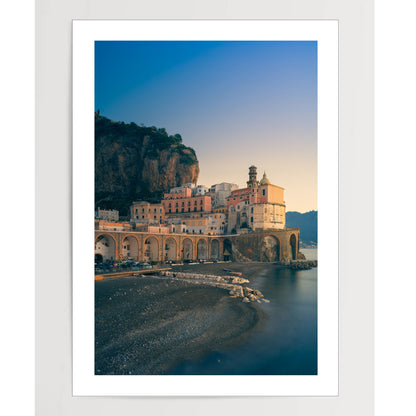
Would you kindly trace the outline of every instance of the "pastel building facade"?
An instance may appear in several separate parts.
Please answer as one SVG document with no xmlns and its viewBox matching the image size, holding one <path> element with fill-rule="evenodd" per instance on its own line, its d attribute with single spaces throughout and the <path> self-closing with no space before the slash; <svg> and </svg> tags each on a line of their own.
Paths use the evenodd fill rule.
<svg viewBox="0 0 416 416">
<path fill-rule="evenodd" d="M 227 230 L 227 224 L 226 220 L 227 216 L 225 213 L 215 213 L 207 212 L 205 213 L 188 213 L 178 216 L 169 217 L 166 221 L 172 232 L 195 234 L 220 235 L 225 234 Z"/>
<path fill-rule="evenodd" d="M 119 221 L 119 211 L 117 210 L 108 210 L 100 209 L 99 206 L 96 212 L 96 218 L 101 220 L 108 221 Z"/>
<path fill-rule="evenodd" d="M 260 181 L 257 181 L 257 169 L 254 165 L 249 168 L 249 180 L 246 188 L 234 190 L 227 199 L 228 217 L 228 227 L 230 231 L 239 233 L 251 230 L 280 229 L 285 229 L 285 211 L 284 188 L 271 184 L 265 173 Z"/>
<path fill-rule="evenodd" d="M 169 217 L 166 221 L 172 229 L 172 232 L 177 232 L 181 233 L 184 232 L 192 234 L 205 234 L 208 228 L 209 220 L 209 214 L 205 213 L 193 213 L 191 212 L 177 216 L 173 216 Z"/>
<path fill-rule="evenodd" d="M 140 225 L 136 225 L 136 231 L 141 232 L 143 232 L 155 234 L 166 234 L 170 232 L 170 228 L 167 226 L 163 225 L 157 226 L 158 225 L 142 224 L 138 224 Z"/>
<path fill-rule="evenodd" d="M 95 230 L 119 231 L 129 231 L 132 229 L 132 225 L 130 223 L 124 222 L 120 222 L 110 221 L 95 219 Z"/>
<path fill-rule="evenodd" d="M 239 188 L 236 184 L 223 182 L 224 183 L 215 184 L 211 186 L 209 190 L 209 194 L 212 199 L 212 207 L 225 207 L 227 203 L 227 197 L 235 190 Z"/>
<path fill-rule="evenodd" d="M 170 232 L 173 233 L 180 233 L 178 234 L 186 233 L 187 231 L 187 227 L 185 224 L 179 223 L 171 223 L 169 226 Z"/>
<path fill-rule="evenodd" d="M 222 213 L 226 214 L 227 217 L 228 209 L 226 206 L 220 206 L 218 207 L 213 207 L 212 210 L 213 213 Z"/>
<path fill-rule="evenodd" d="M 209 190 L 209 188 L 203 185 L 199 185 L 191 189 L 192 193 L 192 196 L 202 196 L 206 194 Z"/>
<path fill-rule="evenodd" d="M 166 215 L 169 216 L 180 214 L 202 212 L 211 212 L 211 197 L 206 195 L 196 196 L 192 196 L 192 190 L 189 188 L 184 188 L 173 192 L 165 193 L 162 202 Z"/>
<path fill-rule="evenodd" d="M 188 218 L 184 219 L 185 224 L 187 228 L 187 233 L 192 234 L 206 234 L 208 228 L 209 220 L 207 216 L 203 216 L 205 217 L 200 217 Z"/>
<path fill-rule="evenodd" d="M 188 183 L 183 185 L 179 187 L 177 187 L 171 188 L 169 193 L 177 194 L 185 192 L 186 189 L 190 189 L 191 190 L 191 194 L 190 195 L 192 194 L 192 189 L 194 186 L 192 183 Z"/>
<path fill-rule="evenodd" d="M 138 224 L 160 224 L 164 223 L 165 219 L 165 213 L 163 204 L 159 203 L 151 203 L 144 201 L 133 202 L 133 203 L 130 207 L 130 222 Z"/>
<path fill-rule="evenodd" d="M 227 215 L 224 213 L 212 213 L 208 218 L 208 224 L 206 232 L 209 235 L 221 235 L 226 233 L 227 231 Z"/>
</svg>

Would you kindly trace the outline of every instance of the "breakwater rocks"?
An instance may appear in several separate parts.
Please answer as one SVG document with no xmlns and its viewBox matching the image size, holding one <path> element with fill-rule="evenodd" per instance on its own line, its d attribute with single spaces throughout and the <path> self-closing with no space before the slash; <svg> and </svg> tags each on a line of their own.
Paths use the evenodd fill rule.
<svg viewBox="0 0 416 416">
<path fill-rule="evenodd" d="M 229 295 L 234 298 L 241 298 L 245 303 L 258 301 L 258 303 L 265 302 L 270 302 L 265 299 L 261 291 L 241 285 L 249 283 L 249 280 L 235 276 L 222 276 L 193 273 L 175 272 L 165 271 L 160 273 L 160 276 L 174 279 L 185 280 L 191 280 L 196 283 L 224 289 L 229 291 Z"/>
<path fill-rule="evenodd" d="M 297 261 L 292 261 L 289 265 L 288 267 L 293 270 L 307 270 L 312 268 L 313 267 L 317 267 L 317 260 L 301 260 Z"/>
</svg>

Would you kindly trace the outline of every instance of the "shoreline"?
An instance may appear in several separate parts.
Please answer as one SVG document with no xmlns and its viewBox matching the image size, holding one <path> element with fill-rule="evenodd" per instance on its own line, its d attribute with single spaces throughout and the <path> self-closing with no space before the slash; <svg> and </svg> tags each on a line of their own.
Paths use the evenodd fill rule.
<svg viewBox="0 0 416 416">
<path fill-rule="evenodd" d="M 217 348 L 226 348 L 238 344 L 264 321 L 261 309 L 252 303 L 243 303 L 241 299 L 230 297 L 228 290 L 198 283 L 187 279 L 172 279 L 163 276 L 147 277 L 128 276 L 95 282 L 95 375 L 112 374 L 168 374 L 183 361 L 193 360 L 212 352 Z"/>
</svg>

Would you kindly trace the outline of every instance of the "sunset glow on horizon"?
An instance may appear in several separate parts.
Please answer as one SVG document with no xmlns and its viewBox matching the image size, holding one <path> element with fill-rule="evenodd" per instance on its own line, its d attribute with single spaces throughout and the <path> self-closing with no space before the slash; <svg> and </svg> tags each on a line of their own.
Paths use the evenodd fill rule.
<svg viewBox="0 0 416 416">
<path fill-rule="evenodd" d="M 246 187 L 249 166 L 256 165 L 259 180 L 265 171 L 271 183 L 285 188 L 286 210 L 304 212 L 317 209 L 317 42 L 309 41 L 100 41 L 95 43 L 95 108 L 104 116 L 116 121 L 132 122 L 166 129 L 169 135 L 180 133 L 184 145 L 192 147 L 197 154 L 200 170 L 198 184 L 209 186 L 222 182 L 231 182 Z"/>
</svg>

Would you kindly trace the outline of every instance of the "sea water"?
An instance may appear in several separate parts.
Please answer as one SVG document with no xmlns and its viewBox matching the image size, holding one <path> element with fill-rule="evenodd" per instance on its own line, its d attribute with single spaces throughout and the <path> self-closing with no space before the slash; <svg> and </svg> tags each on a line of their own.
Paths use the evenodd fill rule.
<svg viewBox="0 0 416 416">
<path fill-rule="evenodd" d="M 197 360 L 181 362 L 171 374 L 206 375 L 317 375 L 317 284 L 318 268 L 313 268 L 309 270 L 298 270 L 282 269 L 269 265 L 259 274 L 250 278 L 250 287 L 261 291 L 269 302 L 258 304 L 263 318 L 257 327 L 234 345 L 220 348 Z M 317 253 L 316 249 L 302 249 L 307 259 L 317 259 Z"/>
</svg>

